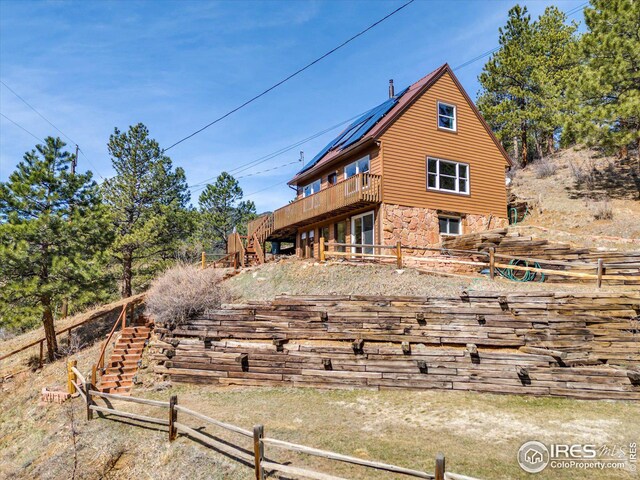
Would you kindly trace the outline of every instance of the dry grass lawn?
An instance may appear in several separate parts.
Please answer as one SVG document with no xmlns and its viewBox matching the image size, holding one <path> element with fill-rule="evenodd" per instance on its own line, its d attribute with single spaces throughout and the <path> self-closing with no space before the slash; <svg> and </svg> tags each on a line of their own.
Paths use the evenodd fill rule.
<svg viewBox="0 0 640 480">
<path fill-rule="evenodd" d="M 134 389 L 135 396 L 166 400 L 174 393 L 181 404 L 218 419 L 247 428 L 262 422 L 268 436 L 365 458 L 431 471 L 437 451 L 446 453 L 449 470 L 488 479 L 518 479 L 532 478 L 518 468 L 515 455 L 521 444 L 528 440 L 622 444 L 640 440 L 640 405 L 632 402 L 585 401 L 442 391 L 373 391 L 276 388 L 225 388 L 176 384 L 171 387 L 159 381 L 148 367 L 140 375 L 143 383 Z M 63 385 L 65 378 L 65 362 L 59 361 L 44 368 L 42 372 L 25 375 L 2 385 L 0 396 L 0 478 L 85 479 L 250 479 L 251 469 L 186 437 L 169 444 L 165 427 L 135 427 L 136 421 L 116 421 L 99 418 L 87 423 L 83 401 L 78 398 L 61 405 L 39 403 L 39 392 L 43 386 Z M 267 457 L 355 479 L 390 479 L 398 477 L 302 455 L 290 454 L 272 448 L 267 450 Z M 634 479 L 630 474 L 611 470 L 594 473 L 573 471 L 545 471 L 535 479 Z M 167 410 L 123 403 L 120 408 L 165 418 Z M 205 432 L 236 442 L 250 450 L 250 441 L 210 427 Z M 77 356 L 84 371 L 98 353 L 97 344 Z M 181 420 L 197 428 L 202 422 L 182 416 Z"/>
</svg>

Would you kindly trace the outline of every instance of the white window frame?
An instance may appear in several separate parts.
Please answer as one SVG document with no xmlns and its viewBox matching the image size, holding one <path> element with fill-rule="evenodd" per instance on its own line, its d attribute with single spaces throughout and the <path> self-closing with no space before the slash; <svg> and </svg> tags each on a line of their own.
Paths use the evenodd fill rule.
<svg viewBox="0 0 640 480">
<path fill-rule="evenodd" d="M 321 180 L 316 180 L 308 184 L 303 187 L 303 197 L 307 197 L 319 192 L 321 189 Z M 312 191 L 309 195 L 306 194 L 306 190 L 309 186 Z M 316 183 L 318 188 L 316 191 L 313 187 Z"/>
<path fill-rule="evenodd" d="M 438 101 L 437 104 L 437 123 L 438 129 L 454 132 L 458 131 L 457 130 L 457 106 L 449 103 Z M 453 121 L 453 128 L 444 127 L 440 125 L 440 116 L 447 118 L 451 118 Z M 440 105 L 453 108 L 453 116 L 444 115 L 440 114 Z"/>
<path fill-rule="evenodd" d="M 434 157 L 427 157 L 426 164 L 426 186 L 427 190 L 431 190 L 464 195 L 470 195 L 470 168 L 468 163 L 442 159 Z M 452 164 L 456 165 L 456 173 L 455 177 L 448 175 L 443 175 L 450 178 L 455 178 L 455 190 L 452 190 L 440 187 L 440 168 L 441 162 Z M 435 173 L 436 183 L 435 187 L 429 186 L 429 177 L 430 173 L 429 168 L 429 161 L 431 160 L 436 161 L 437 168 Z M 465 166 L 466 168 L 466 178 L 462 178 L 466 181 L 466 190 L 462 191 L 459 189 L 460 171 L 460 165 Z"/>
<path fill-rule="evenodd" d="M 352 244 L 361 244 L 355 237 L 355 221 L 356 219 L 371 215 L 373 218 L 372 241 L 372 245 L 375 245 L 376 234 L 375 221 L 375 211 L 371 210 L 358 215 L 352 216 L 350 220 L 350 224 L 351 230 L 349 237 Z M 373 254 L 374 252 L 373 247 L 364 247 L 364 248 L 358 247 L 351 247 L 352 253 L 357 253 L 357 249 L 371 248 Z"/>
<path fill-rule="evenodd" d="M 355 161 L 348 164 L 344 167 L 344 179 L 350 178 L 352 177 L 347 176 L 347 168 L 355 164 L 356 168 L 356 172 L 353 176 L 357 175 L 361 173 L 366 173 L 361 171 L 359 165 L 361 161 L 366 159 L 368 164 L 368 168 L 365 172 L 369 172 L 371 168 L 370 161 L 370 157 L 371 156 L 367 155 L 363 157 L 362 157 Z"/>
<path fill-rule="evenodd" d="M 458 236 L 463 234 L 463 225 L 462 218 L 457 216 L 443 215 L 438 215 L 438 224 L 440 230 L 440 220 L 443 219 L 447 220 L 447 230 L 449 230 L 450 220 L 457 220 L 459 223 L 459 233 L 454 233 L 446 232 L 444 233 L 440 231 L 439 234 L 442 236 Z"/>
</svg>

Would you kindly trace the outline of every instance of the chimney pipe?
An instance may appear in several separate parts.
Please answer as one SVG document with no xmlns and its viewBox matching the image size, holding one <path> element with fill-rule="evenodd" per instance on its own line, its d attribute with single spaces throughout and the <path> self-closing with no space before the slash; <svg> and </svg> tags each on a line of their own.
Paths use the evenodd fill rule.
<svg viewBox="0 0 640 480">
<path fill-rule="evenodd" d="M 389 82 L 389 98 L 390 98 L 394 97 L 395 93 L 393 81 L 393 79 L 390 79 Z"/>
</svg>

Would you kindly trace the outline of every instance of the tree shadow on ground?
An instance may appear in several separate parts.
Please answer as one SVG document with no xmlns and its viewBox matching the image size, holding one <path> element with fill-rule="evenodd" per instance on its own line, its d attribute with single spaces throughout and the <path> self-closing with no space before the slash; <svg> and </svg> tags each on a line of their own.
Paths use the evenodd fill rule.
<svg viewBox="0 0 640 480">
<path fill-rule="evenodd" d="M 640 170 L 636 162 L 629 159 L 611 162 L 604 166 L 599 168 L 593 167 L 581 170 L 578 168 L 574 168 L 574 175 L 575 183 L 573 188 L 569 192 L 570 198 L 576 199 L 580 198 L 597 199 L 609 198 L 614 199 L 640 200 Z"/>
</svg>

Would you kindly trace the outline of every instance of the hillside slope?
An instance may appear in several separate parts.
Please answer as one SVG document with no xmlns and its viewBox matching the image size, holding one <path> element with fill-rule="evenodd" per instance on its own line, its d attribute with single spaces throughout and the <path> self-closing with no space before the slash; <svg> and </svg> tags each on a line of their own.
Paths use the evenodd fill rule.
<svg viewBox="0 0 640 480">
<path fill-rule="evenodd" d="M 636 163 L 603 156 L 592 150 L 566 149 L 544 160 L 539 160 L 523 169 L 519 169 L 512 173 L 511 194 L 529 205 L 526 216 L 518 222 L 518 226 L 536 226 L 552 230 L 548 232 L 538 230 L 535 234 L 561 241 L 571 241 L 588 246 L 613 246 L 626 249 L 640 249 L 640 172 Z M 638 240 L 637 242 L 614 240 L 599 237 L 619 237 Z"/>
</svg>

